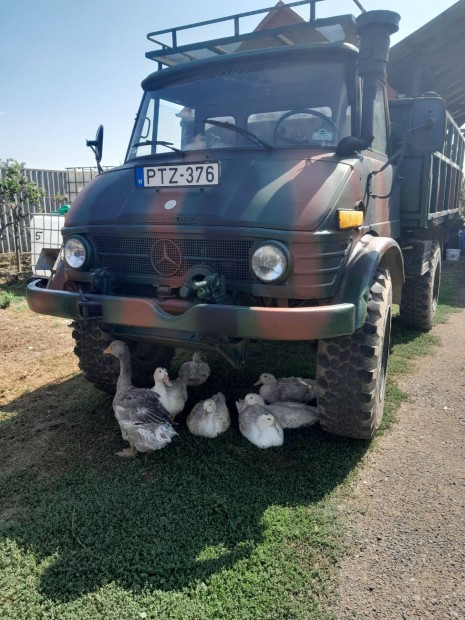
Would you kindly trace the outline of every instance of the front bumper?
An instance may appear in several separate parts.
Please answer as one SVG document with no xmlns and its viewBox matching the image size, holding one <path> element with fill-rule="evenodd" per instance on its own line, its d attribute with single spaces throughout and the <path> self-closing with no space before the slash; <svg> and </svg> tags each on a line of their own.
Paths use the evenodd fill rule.
<svg viewBox="0 0 465 620">
<path fill-rule="evenodd" d="M 40 314 L 63 317 L 75 320 L 98 320 L 103 323 L 143 330 L 154 335 L 164 331 L 179 335 L 179 340 L 184 340 L 191 334 L 228 338 L 292 341 L 297 340 L 313 340 L 350 334 L 355 331 L 355 305 L 347 303 L 315 307 L 283 308 L 246 307 L 242 306 L 215 304 L 199 304 L 193 306 L 180 315 L 172 315 L 163 310 L 156 301 L 151 299 L 87 294 L 83 296 L 77 293 L 41 288 L 38 284 L 41 280 L 33 280 L 27 287 L 27 302 L 31 310 Z"/>
</svg>

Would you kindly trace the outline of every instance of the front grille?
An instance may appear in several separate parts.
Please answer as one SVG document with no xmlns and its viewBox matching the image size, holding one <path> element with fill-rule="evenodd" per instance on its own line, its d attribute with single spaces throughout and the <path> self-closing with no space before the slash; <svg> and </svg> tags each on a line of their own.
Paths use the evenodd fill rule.
<svg viewBox="0 0 465 620">
<path fill-rule="evenodd" d="M 98 259 L 97 267 L 108 269 L 111 273 L 123 275 L 134 275 L 159 277 L 164 274 L 168 274 L 173 277 L 182 277 L 190 268 L 202 265 L 209 267 L 212 271 L 224 276 L 229 280 L 243 281 L 256 280 L 249 267 L 249 253 L 255 241 L 248 239 L 243 240 L 233 239 L 208 239 L 145 237 L 113 237 L 95 236 L 93 240 L 96 247 Z M 164 242 L 166 242 L 166 260 L 163 259 Z M 179 253 L 173 252 L 173 243 L 178 247 Z"/>
</svg>

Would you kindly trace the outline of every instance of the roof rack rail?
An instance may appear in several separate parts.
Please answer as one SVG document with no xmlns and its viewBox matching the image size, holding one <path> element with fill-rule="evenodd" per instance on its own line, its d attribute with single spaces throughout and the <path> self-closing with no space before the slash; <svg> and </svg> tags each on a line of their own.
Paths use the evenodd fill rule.
<svg viewBox="0 0 465 620">
<path fill-rule="evenodd" d="M 357 45 L 358 41 L 353 15 L 345 15 L 322 19 L 316 19 L 316 4 L 325 0 L 298 0 L 287 4 L 280 2 L 275 6 L 181 26 L 148 33 L 147 39 L 159 46 L 156 50 L 145 53 L 146 57 L 159 63 L 159 68 L 205 59 L 211 57 L 245 51 L 252 49 L 307 43 L 324 42 L 329 43 L 344 42 Z M 302 5 L 309 5 L 310 13 L 308 22 L 303 19 L 298 23 L 281 26 L 277 28 L 267 27 L 249 32 L 241 32 L 240 19 L 265 13 L 270 14 Z M 183 31 L 199 28 L 228 21 L 233 27 L 233 35 L 184 45 L 178 45 L 178 34 Z M 171 33 L 171 45 L 154 38 Z M 364 9 L 358 0 L 352 0 L 363 13 Z M 252 40 L 260 40 L 260 45 L 245 43 Z"/>
</svg>

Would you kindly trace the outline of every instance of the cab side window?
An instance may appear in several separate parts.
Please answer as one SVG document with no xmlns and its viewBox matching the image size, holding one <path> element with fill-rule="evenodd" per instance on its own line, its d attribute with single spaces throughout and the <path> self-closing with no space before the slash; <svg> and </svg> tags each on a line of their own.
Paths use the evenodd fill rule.
<svg viewBox="0 0 465 620">
<path fill-rule="evenodd" d="M 374 134 L 374 138 L 371 149 L 381 153 L 387 153 L 387 138 L 386 115 L 385 99 L 384 88 L 382 84 L 378 84 L 378 88 L 375 100 L 374 115 L 374 123 L 373 128 Z"/>
</svg>

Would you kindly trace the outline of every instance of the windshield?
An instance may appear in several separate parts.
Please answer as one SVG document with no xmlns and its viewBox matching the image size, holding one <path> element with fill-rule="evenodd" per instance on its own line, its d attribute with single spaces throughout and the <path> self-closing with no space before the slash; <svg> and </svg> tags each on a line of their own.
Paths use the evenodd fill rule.
<svg viewBox="0 0 465 620">
<path fill-rule="evenodd" d="M 157 89 L 145 93 L 128 153 L 129 159 L 177 151 L 211 150 L 240 148 L 255 149 L 310 146 L 317 147 L 335 147 L 342 137 L 351 135 L 351 111 L 347 91 L 347 67 L 343 62 L 297 61 L 278 63 L 257 62 L 193 72 L 187 77 L 170 82 Z"/>
</svg>

